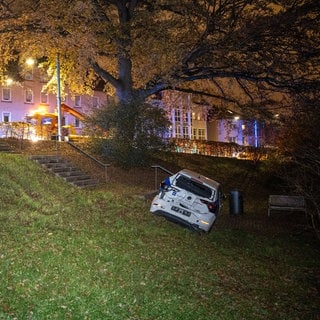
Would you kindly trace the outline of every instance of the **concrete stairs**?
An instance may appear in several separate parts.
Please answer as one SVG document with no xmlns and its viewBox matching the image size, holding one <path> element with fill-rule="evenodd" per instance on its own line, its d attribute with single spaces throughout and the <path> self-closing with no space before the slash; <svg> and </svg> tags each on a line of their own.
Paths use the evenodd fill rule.
<svg viewBox="0 0 320 320">
<path fill-rule="evenodd" d="M 0 152 L 12 152 L 12 150 L 9 144 L 5 141 L 2 141 L 0 138 Z"/>
<path fill-rule="evenodd" d="M 34 155 L 29 158 L 35 161 L 47 170 L 62 178 L 66 181 L 76 186 L 81 188 L 90 187 L 96 186 L 98 184 L 98 180 L 91 178 L 88 174 L 84 172 L 62 157 L 55 155 Z"/>
</svg>

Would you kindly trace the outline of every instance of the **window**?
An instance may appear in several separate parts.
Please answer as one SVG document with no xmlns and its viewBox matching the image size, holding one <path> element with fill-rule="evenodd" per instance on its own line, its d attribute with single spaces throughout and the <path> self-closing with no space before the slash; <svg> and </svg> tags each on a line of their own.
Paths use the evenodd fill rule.
<svg viewBox="0 0 320 320">
<path fill-rule="evenodd" d="M 76 118 L 75 119 L 74 126 L 77 128 L 81 127 L 80 126 L 80 120 Z"/>
<path fill-rule="evenodd" d="M 40 103 L 43 104 L 48 104 L 48 95 L 46 93 L 42 92 L 40 94 Z"/>
<path fill-rule="evenodd" d="M 184 114 L 184 122 L 187 123 L 189 122 L 189 114 L 190 113 L 186 112 Z"/>
<path fill-rule="evenodd" d="M 181 122 L 181 113 L 179 109 L 176 109 L 175 112 L 175 122 Z"/>
<path fill-rule="evenodd" d="M 25 74 L 25 80 L 33 80 L 33 73 L 31 69 L 29 72 L 28 70 Z"/>
<path fill-rule="evenodd" d="M 2 88 L 2 100 L 5 101 L 11 101 L 11 89 L 9 88 Z"/>
<path fill-rule="evenodd" d="M 189 128 L 186 126 L 184 126 L 183 129 L 183 138 L 185 139 L 189 139 Z"/>
<path fill-rule="evenodd" d="M 81 96 L 75 96 L 75 107 L 81 107 Z"/>
<path fill-rule="evenodd" d="M 11 113 L 7 112 L 3 112 L 2 115 L 2 121 L 5 122 L 10 122 L 11 120 Z"/>
<path fill-rule="evenodd" d="M 176 125 L 175 130 L 175 137 L 177 138 L 181 138 L 182 137 L 181 133 L 181 129 L 180 125 Z"/>
<path fill-rule="evenodd" d="M 40 82 L 48 82 L 49 79 L 48 74 L 46 71 L 47 70 L 39 69 L 40 77 Z"/>
<path fill-rule="evenodd" d="M 25 102 L 28 103 L 33 103 L 33 92 L 32 90 L 28 88 L 28 89 L 25 90 Z"/>
<path fill-rule="evenodd" d="M 197 130 L 198 129 L 194 128 L 192 130 L 192 137 L 191 138 L 195 140 L 196 138 L 197 140 Z"/>
<path fill-rule="evenodd" d="M 211 189 L 205 185 L 201 183 L 187 177 L 183 175 L 179 175 L 176 180 L 175 182 L 175 186 L 185 190 L 201 197 L 210 198 L 211 198 L 215 191 Z"/>
<path fill-rule="evenodd" d="M 205 129 L 198 129 L 198 139 L 201 140 L 205 140 Z"/>
<path fill-rule="evenodd" d="M 205 117 L 206 118 L 204 110 L 200 111 L 196 114 L 196 119 L 199 121 L 205 121 Z"/>
<path fill-rule="evenodd" d="M 92 100 L 92 104 L 93 108 L 98 108 L 99 106 L 99 98 L 97 97 L 93 97 Z"/>
</svg>

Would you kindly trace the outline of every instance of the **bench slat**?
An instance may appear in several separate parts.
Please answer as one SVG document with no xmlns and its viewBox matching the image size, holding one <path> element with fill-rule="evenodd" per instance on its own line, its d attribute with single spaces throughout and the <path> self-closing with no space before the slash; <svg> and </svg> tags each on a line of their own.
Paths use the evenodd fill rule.
<svg viewBox="0 0 320 320">
<path fill-rule="evenodd" d="M 292 211 L 306 211 L 305 204 L 305 200 L 303 196 L 297 196 L 277 195 L 270 195 L 269 198 L 268 216 L 270 216 L 270 212 L 271 210 Z"/>
</svg>

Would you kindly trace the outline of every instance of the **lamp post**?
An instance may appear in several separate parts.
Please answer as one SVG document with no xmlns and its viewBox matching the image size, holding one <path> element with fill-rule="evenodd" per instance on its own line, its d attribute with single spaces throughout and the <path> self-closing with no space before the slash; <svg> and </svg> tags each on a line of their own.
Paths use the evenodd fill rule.
<svg viewBox="0 0 320 320">
<path fill-rule="evenodd" d="M 256 149 L 259 145 L 259 141 L 258 138 L 259 140 L 258 133 L 258 124 L 257 120 L 254 120 L 254 131 L 255 145 Z"/>
<path fill-rule="evenodd" d="M 61 95 L 60 76 L 60 62 L 59 53 L 57 53 L 56 60 L 56 67 L 57 85 L 57 107 L 58 117 L 57 121 L 58 129 L 58 141 L 62 141 L 62 137 L 61 122 L 62 118 L 61 111 Z"/>
</svg>

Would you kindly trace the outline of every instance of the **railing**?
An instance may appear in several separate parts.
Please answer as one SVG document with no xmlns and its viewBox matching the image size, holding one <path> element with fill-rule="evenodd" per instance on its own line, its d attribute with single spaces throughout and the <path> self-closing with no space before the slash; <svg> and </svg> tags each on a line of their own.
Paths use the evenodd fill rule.
<svg viewBox="0 0 320 320">
<path fill-rule="evenodd" d="M 174 174 L 173 173 L 165 168 L 159 165 L 152 165 L 151 167 L 155 169 L 155 189 L 156 191 L 159 187 L 158 182 L 158 169 L 164 172 L 169 174 L 170 176 Z"/>
<path fill-rule="evenodd" d="M 88 158 L 89 158 L 103 168 L 104 168 L 105 181 L 107 184 L 108 178 L 108 173 L 107 168 L 111 166 L 111 164 L 106 164 L 100 161 L 94 157 L 83 150 L 79 147 L 73 143 L 69 141 L 68 140 L 68 144 L 78 151 L 79 152 L 86 156 Z"/>
</svg>

